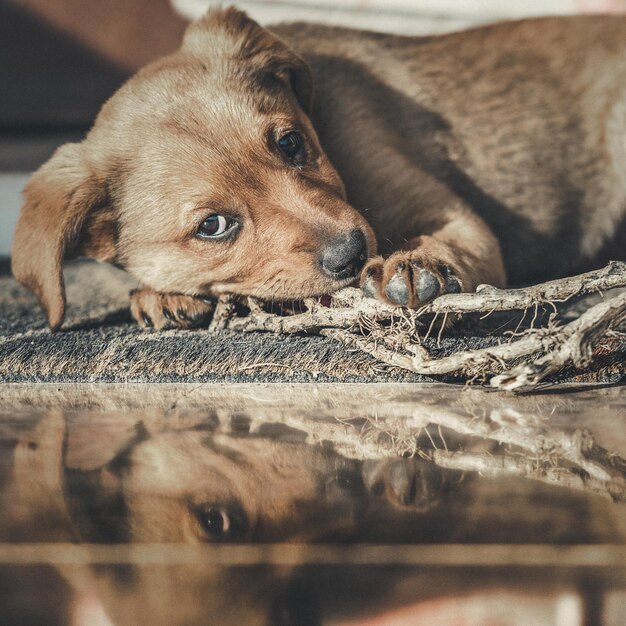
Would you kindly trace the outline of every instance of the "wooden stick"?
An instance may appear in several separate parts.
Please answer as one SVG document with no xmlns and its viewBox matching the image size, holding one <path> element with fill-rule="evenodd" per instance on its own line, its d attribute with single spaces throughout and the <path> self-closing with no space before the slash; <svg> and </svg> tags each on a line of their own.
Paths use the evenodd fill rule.
<svg viewBox="0 0 626 626">
<path fill-rule="evenodd" d="M 626 291 L 587 310 L 578 319 L 555 331 L 551 339 L 552 345 L 546 350 L 544 355 L 535 361 L 523 363 L 491 379 L 491 387 L 512 390 L 522 390 L 534 387 L 550 375 L 569 366 L 581 369 L 590 365 L 593 360 L 593 350 L 598 341 L 611 330 L 626 321 Z"/>
<path fill-rule="evenodd" d="M 415 311 L 389 305 L 364 297 L 358 289 L 349 288 L 333 294 L 329 308 L 312 299 L 304 301 L 306 312 L 289 315 L 280 315 L 267 311 L 262 303 L 254 299 L 247 299 L 249 314 L 242 317 L 235 316 L 232 297 L 220 298 L 210 330 L 226 329 L 244 332 L 313 333 L 331 337 L 350 347 L 364 351 L 383 363 L 423 375 L 453 375 L 473 379 L 489 380 L 494 389 L 523 390 L 533 388 L 547 377 L 569 366 L 580 368 L 588 366 L 593 358 L 593 346 L 597 341 L 626 320 L 626 294 L 622 294 L 593 306 L 577 319 L 562 327 L 555 325 L 553 314 L 547 328 L 529 330 L 519 340 L 477 350 L 459 352 L 440 358 L 432 358 L 420 343 L 418 332 L 422 326 L 421 318 L 427 315 L 482 313 L 535 309 L 535 318 L 539 307 L 565 301 L 571 298 L 626 286 L 626 263 L 613 261 L 602 269 L 521 289 L 498 289 L 485 285 L 479 287 L 477 293 L 453 294 L 444 295 Z"/>
<path fill-rule="evenodd" d="M 499 289 L 486 285 L 480 285 L 476 293 L 446 294 L 415 311 L 388 305 L 373 299 L 364 297 L 360 291 L 354 288 L 347 288 L 332 295 L 330 307 L 316 306 L 302 313 L 284 317 L 262 311 L 255 311 L 243 318 L 231 318 L 226 326 L 230 329 L 245 332 L 261 331 L 283 333 L 317 332 L 322 328 L 350 328 L 357 325 L 363 317 L 376 321 L 405 320 L 413 323 L 423 316 L 431 314 L 448 313 L 464 314 L 471 313 L 489 313 L 497 311 L 524 310 L 531 307 L 566 301 L 573 297 L 606 291 L 618 287 L 626 287 L 626 263 L 613 261 L 602 269 L 521 289 Z"/>
</svg>

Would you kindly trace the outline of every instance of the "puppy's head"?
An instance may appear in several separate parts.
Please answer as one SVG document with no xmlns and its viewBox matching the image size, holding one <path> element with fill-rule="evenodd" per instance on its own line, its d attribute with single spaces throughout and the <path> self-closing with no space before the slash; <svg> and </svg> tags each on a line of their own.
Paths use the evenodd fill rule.
<svg viewBox="0 0 626 626">
<path fill-rule="evenodd" d="M 373 232 L 359 213 L 347 204 L 343 184 L 323 151 L 307 113 L 311 98 L 311 74 L 305 62 L 282 41 L 237 10 L 213 11 L 188 29 L 179 51 L 143 69 L 105 104 L 91 132 L 82 143 L 65 145 L 31 178 L 25 190 L 25 200 L 14 239 L 13 270 L 16 277 L 37 294 L 54 329 L 62 323 L 65 304 L 61 260 L 81 255 L 115 263 L 155 290 L 193 295 L 231 293 L 281 299 L 293 299 L 331 292 L 352 282 L 375 245 Z"/>
</svg>

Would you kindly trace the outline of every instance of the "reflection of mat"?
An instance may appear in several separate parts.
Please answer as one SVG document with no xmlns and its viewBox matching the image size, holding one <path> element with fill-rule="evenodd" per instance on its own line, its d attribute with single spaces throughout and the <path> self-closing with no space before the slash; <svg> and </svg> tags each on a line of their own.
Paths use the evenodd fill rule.
<svg viewBox="0 0 626 626">
<path fill-rule="evenodd" d="M 61 331 L 53 334 L 47 328 L 43 314 L 32 295 L 18 285 L 10 276 L 6 262 L 0 266 L 0 381 L 14 382 L 154 382 L 199 381 L 319 382 L 422 381 L 429 379 L 402 370 L 381 365 L 368 355 L 346 349 L 333 340 L 316 336 L 279 336 L 265 333 L 212 335 L 205 330 L 185 331 L 141 332 L 128 313 L 128 292 L 133 286 L 127 275 L 110 267 L 89 262 L 70 263 L 66 270 L 68 305 L 66 320 Z M 497 344 L 499 338 L 484 332 L 472 334 L 465 325 L 462 335 L 444 337 L 441 343 L 441 354 Z M 625 359 L 626 345 L 602 361 L 601 368 L 578 379 L 594 382 L 617 382 L 625 378 L 623 363 Z"/>
</svg>

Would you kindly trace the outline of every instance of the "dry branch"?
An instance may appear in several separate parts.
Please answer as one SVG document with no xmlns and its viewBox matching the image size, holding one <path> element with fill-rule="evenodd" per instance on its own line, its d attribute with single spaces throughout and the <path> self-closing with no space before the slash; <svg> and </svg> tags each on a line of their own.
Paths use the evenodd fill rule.
<svg viewBox="0 0 626 626">
<path fill-rule="evenodd" d="M 209 327 L 209 332 L 217 332 L 228 327 L 229 321 L 233 315 L 235 310 L 235 305 L 233 297 L 229 295 L 225 295 L 218 298 Z"/>
<path fill-rule="evenodd" d="M 480 285 L 475 294 L 452 294 L 441 296 L 419 310 L 417 314 L 432 313 L 482 313 L 494 311 L 524 310 L 536 306 L 564 302 L 574 297 L 603 292 L 612 289 L 626 286 L 626 263 L 619 261 L 611 261 L 604 268 L 575 276 L 559 279 L 520 289 L 499 289 L 489 285 Z"/>
<path fill-rule="evenodd" d="M 303 304 L 307 307 L 307 311 L 287 316 L 283 316 L 268 312 L 258 305 L 255 299 L 247 298 L 247 304 L 250 309 L 250 315 L 243 317 L 237 317 L 229 319 L 227 329 L 243 332 L 250 332 L 259 331 L 292 334 L 290 333 L 317 332 L 323 328 L 350 328 L 358 325 L 364 318 L 374 321 L 386 321 L 402 315 L 402 310 L 362 296 L 359 290 L 352 288 L 347 288 L 332 296 L 330 308 L 323 306 L 316 301 L 306 300 Z M 415 312 L 409 312 L 410 316 L 415 317 Z"/>
<path fill-rule="evenodd" d="M 416 311 L 391 306 L 363 296 L 359 290 L 349 288 L 333 294 L 329 307 L 311 299 L 303 301 L 304 312 L 283 316 L 267 310 L 263 304 L 251 297 L 246 300 L 249 315 L 233 316 L 234 307 L 232 299 L 220 299 L 210 328 L 215 331 L 225 328 L 239 332 L 316 333 L 336 339 L 349 347 L 364 351 L 382 363 L 424 375 L 452 375 L 473 379 L 490 380 L 492 387 L 499 389 L 524 389 L 533 387 L 550 375 L 569 366 L 579 368 L 588 366 L 593 358 L 593 348 L 597 341 L 626 320 L 626 293 L 591 307 L 577 319 L 564 326 L 557 326 L 552 315 L 547 328 L 531 329 L 519 340 L 481 349 L 460 352 L 434 359 L 420 343 L 419 333 L 424 316 L 477 313 L 488 315 L 495 311 L 525 310 L 542 306 L 551 306 L 575 297 L 626 286 L 626 263 L 614 261 L 602 269 L 521 289 L 499 289 L 486 285 L 481 285 L 476 293 L 450 294 L 442 296 Z"/>
<path fill-rule="evenodd" d="M 476 293 L 446 294 L 415 311 L 396 307 L 365 297 L 356 288 L 347 288 L 332 295 L 330 308 L 308 299 L 308 311 L 285 317 L 279 316 L 260 309 L 245 317 L 230 319 L 227 325 L 229 329 L 243 332 L 262 331 L 281 333 L 313 332 L 323 328 L 348 328 L 358 325 L 364 317 L 376 321 L 389 321 L 403 318 L 414 321 L 427 314 L 464 313 L 489 313 L 497 311 L 521 310 L 557 302 L 565 302 L 573 297 L 602 292 L 618 287 L 626 287 L 626 263 L 613 261 L 604 268 L 576 276 L 548 282 L 530 287 L 518 289 L 500 289 L 487 285 L 480 285 Z"/>
<path fill-rule="evenodd" d="M 335 338 L 350 347 L 358 348 L 386 364 L 424 375 L 445 375 L 460 374 L 469 378 L 478 376 L 483 377 L 506 370 L 507 365 L 540 354 L 545 355 L 534 363 L 522 363 L 509 373 L 495 376 L 490 380 L 493 388 L 512 389 L 534 386 L 549 375 L 562 369 L 566 366 L 585 367 L 591 362 L 595 341 L 626 319 L 626 293 L 592 307 L 576 320 L 562 327 L 532 330 L 523 338 L 515 342 L 471 351 L 460 352 L 433 360 L 423 348 L 413 355 L 402 354 L 390 349 L 369 337 L 359 336 L 340 329 L 323 329 L 320 334 Z"/>
<path fill-rule="evenodd" d="M 587 367 L 592 362 L 594 345 L 610 330 L 618 326 L 626 320 L 626 291 L 613 298 L 589 309 L 576 320 L 555 332 L 551 342 L 555 345 L 534 363 L 522 363 L 509 371 L 494 377 L 491 381 L 492 387 L 506 389 L 518 389 L 534 387 L 548 376 L 570 365 L 579 368 Z"/>
</svg>

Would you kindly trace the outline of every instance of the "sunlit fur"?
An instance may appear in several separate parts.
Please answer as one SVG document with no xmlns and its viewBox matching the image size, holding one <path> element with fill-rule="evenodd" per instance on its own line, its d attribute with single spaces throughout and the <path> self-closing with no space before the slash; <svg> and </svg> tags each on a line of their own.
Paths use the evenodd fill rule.
<svg viewBox="0 0 626 626">
<path fill-rule="evenodd" d="M 275 298 L 298 298 L 332 292 L 352 281 L 331 279 L 318 265 L 324 246 L 358 228 L 365 233 L 370 253 L 377 249 L 374 233 L 361 214 L 347 203 L 343 183 L 324 153 L 306 112 L 309 105 L 307 66 L 277 38 L 236 10 L 213 12 L 190 28 L 178 52 L 145 68 L 117 92 L 103 108 L 93 129 L 82 143 L 63 146 L 29 181 L 15 240 L 13 266 L 16 277 L 38 294 L 53 328 L 61 325 L 64 309 L 61 258 L 83 253 L 121 266 L 152 290 L 192 295 L 213 295 L 225 292 Z M 235 237 L 212 241 L 196 237 L 197 228 L 212 212 L 237 217 L 241 225 Z M 306 162 L 298 168 L 286 162 L 274 145 L 280 134 L 297 128 L 305 139 Z"/>
<path fill-rule="evenodd" d="M 583 271 L 610 259 L 626 259 L 626 176 L 624 167 L 626 116 L 626 17 L 584 16 L 506 22 L 436 37 L 405 37 L 309 24 L 284 24 L 265 29 L 236 9 L 215 10 L 189 28 L 179 51 L 141 70 L 109 100 L 84 142 L 64 145 L 29 181 L 15 236 L 12 260 L 15 277 L 38 295 L 52 328 L 60 327 L 65 310 L 62 260 L 83 254 L 123 267 L 141 282 L 131 310 L 140 322 L 149 304 L 175 298 L 176 308 L 195 310 L 193 296 L 231 293 L 281 299 L 328 293 L 346 285 L 348 280 L 335 280 L 320 270 L 320 255 L 326 246 L 357 228 L 365 232 L 370 259 L 362 276 L 375 298 L 416 308 L 449 288 L 472 292 L 481 282 L 499 286 L 533 282 Z M 211 212 L 229 215 L 241 221 L 236 236 L 217 241 L 197 238 L 196 229 Z M 276 137 L 297 128 L 304 135 L 307 157 L 303 165 L 288 164 L 275 148 Z M 438 289 L 419 290 L 420 276 Z M 168 319 L 151 320 L 160 329 Z"/>
</svg>

